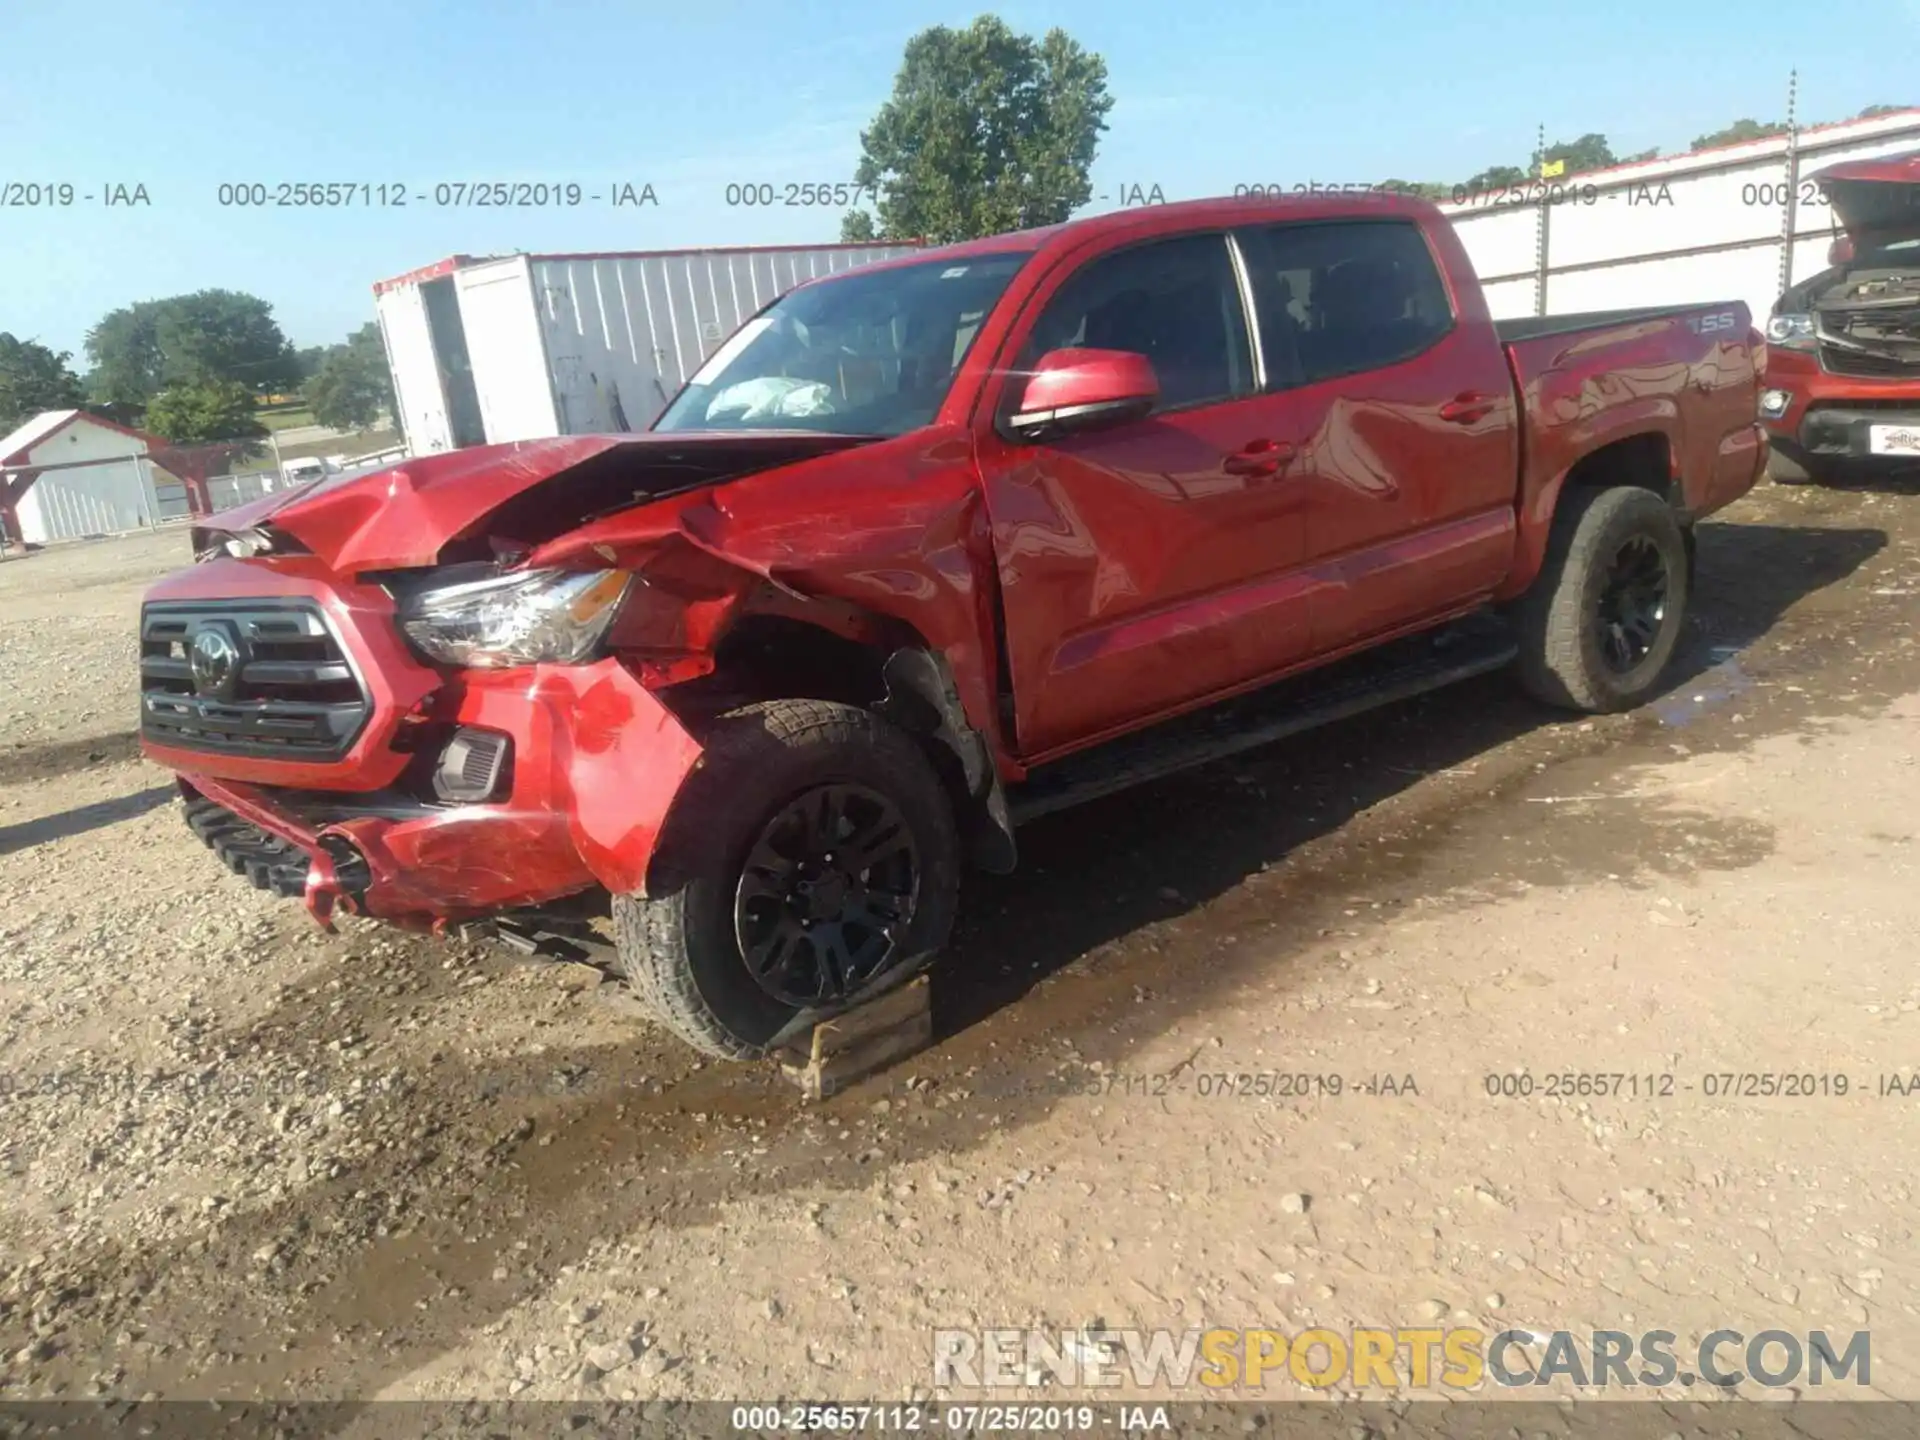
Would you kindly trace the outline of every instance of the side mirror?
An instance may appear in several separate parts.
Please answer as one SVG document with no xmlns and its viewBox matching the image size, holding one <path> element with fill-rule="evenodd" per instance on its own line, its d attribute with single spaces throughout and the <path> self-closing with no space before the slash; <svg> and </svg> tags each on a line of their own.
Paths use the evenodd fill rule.
<svg viewBox="0 0 1920 1440">
<path fill-rule="evenodd" d="M 1149 415 L 1160 395 L 1152 364 L 1144 355 L 1129 351 L 1078 348 L 1051 351 L 1042 356 L 1026 384 L 1017 409 L 1004 421 L 1004 430 L 1011 438 L 1034 441 L 1096 429 Z"/>
<path fill-rule="evenodd" d="M 1850 262 L 1855 257 L 1855 245 L 1849 236 L 1842 235 L 1832 240 L 1827 252 L 1828 265 L 1837 266 Z"/>
</svg>

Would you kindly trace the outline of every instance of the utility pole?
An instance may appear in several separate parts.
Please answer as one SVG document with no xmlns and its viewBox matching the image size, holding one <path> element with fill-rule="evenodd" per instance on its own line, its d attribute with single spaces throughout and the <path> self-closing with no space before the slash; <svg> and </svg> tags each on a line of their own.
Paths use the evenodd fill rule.
<svg viewBox="0 0 1920 1440">
<path fill-rule="evenodd" d="M 1784 292 L 1792 283 L 1793 254 L 1797 213 L 1797 193 L 1799 182 L 1798 130 L 1797 117 L 1797 69 L 1790 70 L 1787 98 L 1787 146 L 1785 156 L 1786 182 L 1782 211 L 1782 234 L 1777 292 Z"/>
<path fill-rule="evenodd" d="M 1536 316 L 1544 316 L 1547 312 L 1549 269 L 1549 231 L 1550 187 L 1546 184 L 1543 172 L 1545 164 L 1545 131 L 1543 123 L 1537 127 L 1536 148 L 1534 154 L 1532 180 L 1542 186 L 1536 220 Z"/>
</svg>

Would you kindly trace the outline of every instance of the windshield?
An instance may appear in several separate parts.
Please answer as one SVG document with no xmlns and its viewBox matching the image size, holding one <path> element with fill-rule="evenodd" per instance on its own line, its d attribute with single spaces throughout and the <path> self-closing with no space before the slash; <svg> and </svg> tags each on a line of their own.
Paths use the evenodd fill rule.
<svg viewBox="0 0 1920 1440">
<path fill-rule="evenodd" d="M 858 272 L 792 291 L 746 324 L 708 360 L 653 426 L 654 431 L 801 429 L 889 436 L 931 424 L 983 320 L 1031 251 Z"/>
</svg>

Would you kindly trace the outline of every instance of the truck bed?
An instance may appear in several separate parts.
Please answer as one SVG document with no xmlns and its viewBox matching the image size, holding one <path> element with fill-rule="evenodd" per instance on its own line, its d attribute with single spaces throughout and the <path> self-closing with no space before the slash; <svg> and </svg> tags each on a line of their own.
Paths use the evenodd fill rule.
<svg viewBox="0 0 1920 1440">
<path fill-rule="evenodd" d="M 1739 300 L 1703 304 L 1649 307 L 1497 321 L 1494 328 L 1505 350 L 1524 415 L 1519 511 L 1538 542 L 1562 476 L 1579 457 L 1605 444 L 1614 427 L 1664 442 L 1670 474 L 1685 478 L 1694 516 L 1711 513 L 1750 488 L 1760 460 L 1754 408 L 1757 348 L 1748 307 Z M 1518 573 L 1530 576 L 1533 567 L 1523 562 Z"/>
<path fill-rule="evenodd" d="M 1612 310 L 1496 320 L 1493 327 L 1502 342 L 1512 343 L 1664 317 L 1676 317 L 1703 311 L 1722 311 L 1734 309 L 1739 302 L 1711 302 L 1698 304 L 1634 307 Z"/>
</svg>

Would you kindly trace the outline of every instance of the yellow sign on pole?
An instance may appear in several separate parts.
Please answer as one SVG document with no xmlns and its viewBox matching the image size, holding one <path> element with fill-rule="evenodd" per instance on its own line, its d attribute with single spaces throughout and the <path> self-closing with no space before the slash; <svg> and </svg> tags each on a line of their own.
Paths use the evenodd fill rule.
<svg viewBox="0 0 1920 1440">
<path fill-rule="evenodd" d="M 1565 173 L 1566 163 L 1564 159 L 1549 162 L 1543 160 L 1540 167 L 1540 178 L 1549 179 L 1557 177 Z"/>
</svg>

